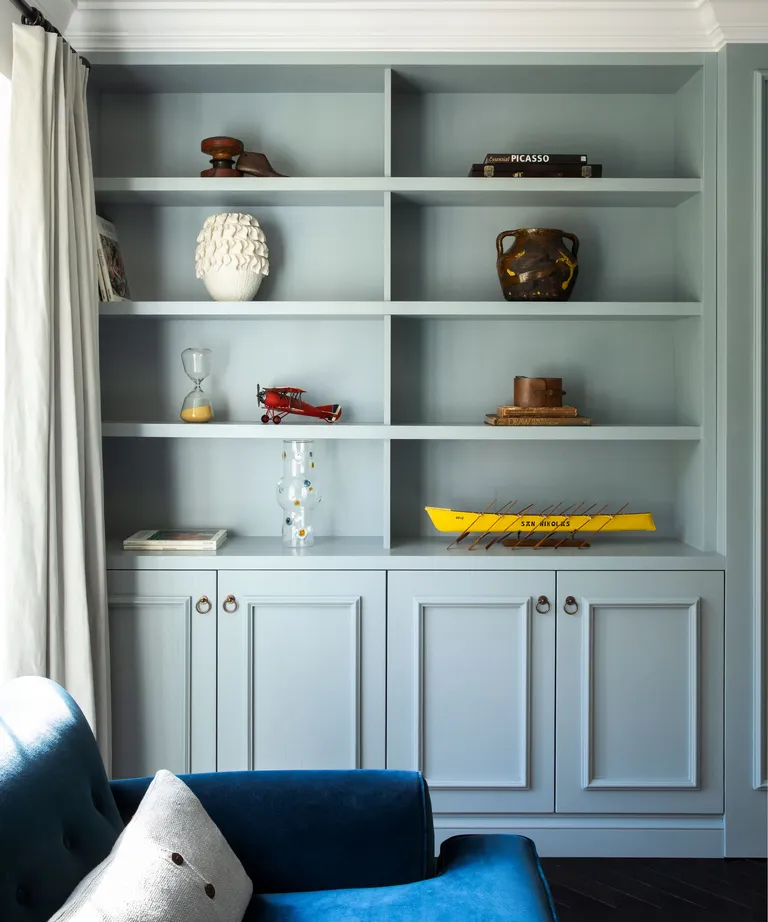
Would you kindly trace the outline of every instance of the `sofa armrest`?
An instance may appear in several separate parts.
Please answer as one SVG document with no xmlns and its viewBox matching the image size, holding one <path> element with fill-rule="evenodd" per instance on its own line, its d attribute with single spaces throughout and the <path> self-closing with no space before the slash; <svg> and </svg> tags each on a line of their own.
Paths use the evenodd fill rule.
<svg viewBox="0 0 768 922">
<path fill-rule="evenodd" d="M 425 781 L 418 772 L 354 770 L 346 771 L 252 771 L 181 775 L 223 834 L 251 878 L 256 892 L 283 892 L 388 886 L 422 880 L 432 872 L 433 830 L 429 796 Z M 112 792 L 124 822 L 129 821 L 152 779 L 112 781 Z"/>
<path fill-rule="evenodd" d="M 517 835 L 468 835 L 453 837 L 442 844 L 438 876 L 431 879 L 402 886 L 307 893 L 255 894 L 244 922 L 280 922 L 286 918 L 297 922 L 557 922 L 554 905 L 532 841 Z"/>
<path fill-rule="evenodd" d="M 478 919 L 509 919 L 542 922 L 556 922 L 554 903 L 533 842 L 524 836 L 500 834 L 496 835 L 461 835 L 450 838 L 442 844 L 435 883 L 442 882 L 447 895 L 452 893 L 471 894 L 484 907 L 477 915 Z"/>
</svg>

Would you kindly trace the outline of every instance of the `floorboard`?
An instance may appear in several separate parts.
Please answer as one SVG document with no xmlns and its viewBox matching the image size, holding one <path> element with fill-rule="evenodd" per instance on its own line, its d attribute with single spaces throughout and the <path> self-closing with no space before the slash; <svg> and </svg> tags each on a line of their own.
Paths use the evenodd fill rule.
<svg viewBox="0 0 768 922">
<path fill-rule="evenodd" d="M 765 861 L 754 859 L 607 859 L 545 858 L 542 863 L 561 922 L 701 922 L 765 922 L 768 905 L 767 870 Z"/>
</svg>

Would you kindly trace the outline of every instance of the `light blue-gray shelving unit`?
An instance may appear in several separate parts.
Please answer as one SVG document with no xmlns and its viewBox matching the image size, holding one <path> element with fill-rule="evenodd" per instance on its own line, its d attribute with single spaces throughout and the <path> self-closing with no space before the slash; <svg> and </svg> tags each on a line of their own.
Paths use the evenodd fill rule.
<svg viewBox="0 0 768 922">
<path fill-rule="evenodd" d="M 441 565 L 444 544 L 422 512 L 425 504 L 476 509 L 495 497 L 529 502 L 597 502 L 655 513 L 657 535 L 606 543 L 593 559 L 630 568 L 723 566 L 717 554 L 716 306 L 715 243 L 716 61 L 712 55 L 560 54 L 408 55 L 242 54 L 93 54 L 92 121 L 98 211 L 116 223 L 135 300 L 101 305 L 105 491 L 108 535 L 116 541 L 140 527 L 215 524 L 231 529 L 228 553 L 244 567 L 278 559 L 280 519 L 274 495 L 283 438 L 317 438 L 325 501 L 319 510 L 317 558 L 354 567 L 352 547 L 361 538 L 367 565 Z M 570 303 L 542 305 L 504 302 L 496 275 L 495 235 L 520 226 L 553 226 L 578 234 L 581 240 L 579 279 Z M 195 238 L 207 215 L 224 210 L 249 211 L 263 224 L 270 250 L 270 274 L 253 303 L 212 303 L 194 271 Z M 562 375 L 570 402 L 595 421 L 591 428 L 496 429 L 483 425 L 483 416 L 511 398 L 514 375 Z M 465 174 L 486 152 L 514 149 L 585 153 L 604 166 L 604 179 L 474 179 Z M 217 133 L 239 137 L 290 179 L 201 179 L 200 139 Z M 345 415 L 336 426 L 287 420 L 280 426 L 260 424 L 256 384 L 304 386 L 312 403 L 342 402 Z M 204 387 L 212 395 L 217 419 L 204 427 L 180 423 L 177 413 L 189 385 L 178 355 L 189 344 L 213 348 L 213 374 Z M 492 557 L 497 569 L 530 558 L 501 553 Z M 131 565 L 156 567 L 158 558 L 133 557 Z M 126 565 L 117 549 L 110 565 Z"/>
</svg>

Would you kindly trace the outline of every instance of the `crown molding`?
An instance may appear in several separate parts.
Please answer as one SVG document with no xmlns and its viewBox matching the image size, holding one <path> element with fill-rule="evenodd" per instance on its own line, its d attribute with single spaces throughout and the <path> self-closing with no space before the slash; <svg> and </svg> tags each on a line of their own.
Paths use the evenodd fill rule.
<svg viewBox="0 0 768 922">
<path fill-rule="evenodd" d="M 77 0 L 30 0 L 30 5 L 38 7 L 44 15 L 60 32 L 65 33 L 77 6 Z"/>
<path fill-rule="evenodd" d="M 722 35 L 722 43 L 768 43 L 768 0 L 705 0 L 704 5 L 712 7 L 713 17 Z"/>
<path fill-rule="evenodd" d="M 713 51 L 727 42 L 768 42 L 768 0 L 80 0 L 69 22 L 67 37 L 80 51 L 369 51 L 392 52 L 522 51 Z M 67 3 L 71 0 L 47 0 L 51 3 Z"/>
</svg>

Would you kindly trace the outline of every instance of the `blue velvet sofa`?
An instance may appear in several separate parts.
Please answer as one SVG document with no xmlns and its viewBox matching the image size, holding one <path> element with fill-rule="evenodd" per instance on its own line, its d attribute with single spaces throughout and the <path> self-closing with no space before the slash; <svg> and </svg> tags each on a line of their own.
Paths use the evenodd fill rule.
<svg viewBox="0 0 768 922">
<path fill-rule="evenodd" d="M 518 836 L 457 836 L 445 842 L 435 864 L 432 817 L 427 786 L 420 773 L 362 770 L 217 773 L 183 776 L 230 843 L 254 883 L 254 896 L 246 916 L 247 922 L 328 922 L 424 920 L 428 922 L 552 922 L 556 917 L 532 841 Z M 89 726 L 70 696 L 56 684 L 41 678 L 23 678 L 0 688 L 0 921 L 5 922 L 45 922 L 61 906 L 80 879 L 105 858 L 143 796 L 150 778 L 109 782 Z"/>
</svg>

